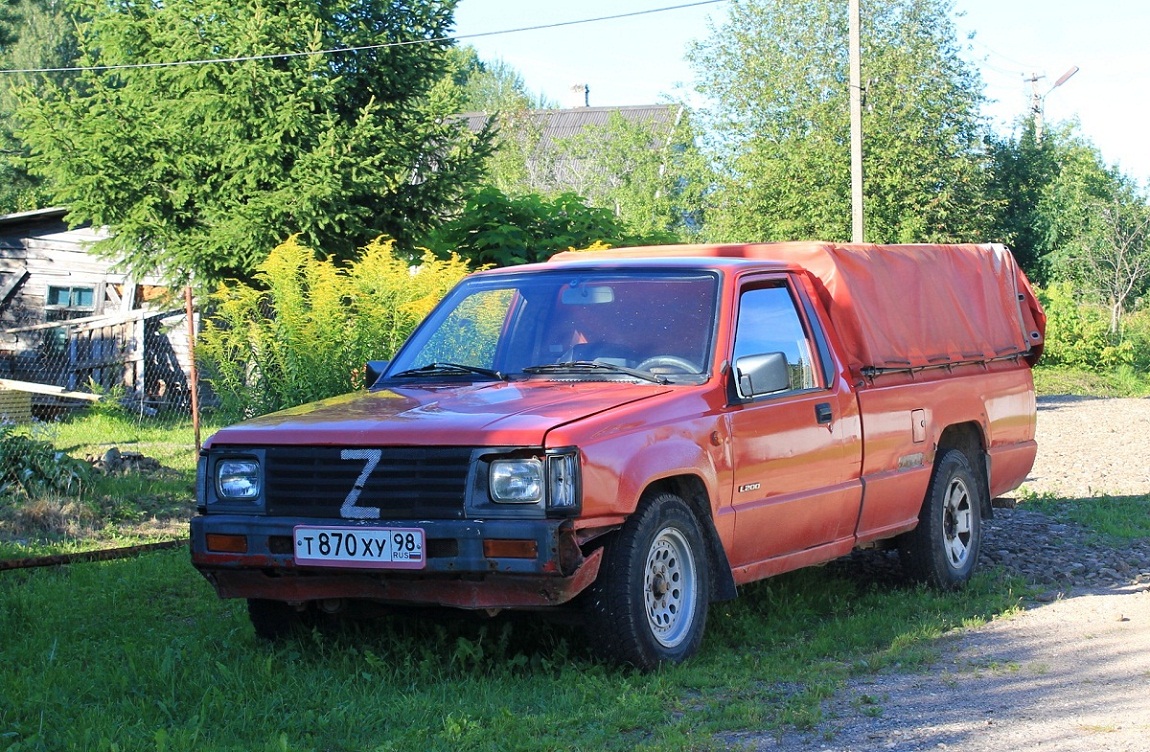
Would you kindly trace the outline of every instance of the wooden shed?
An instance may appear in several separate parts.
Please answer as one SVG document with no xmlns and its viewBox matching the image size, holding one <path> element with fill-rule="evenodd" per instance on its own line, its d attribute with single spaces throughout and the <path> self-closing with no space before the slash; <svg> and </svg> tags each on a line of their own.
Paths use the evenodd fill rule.
<svg viewBox="0 0 1150 752">
<path fill-rule="evenodd" d="M 114 263 L 89 252 L 91 245 L 105 236 L 104 231 L 86 226 L 69 229 L 63 207 L 0 216 L 0 386 L 33 393 L 33 407 L 56 408 L 77 403 L 78 394 L 123 389 L 126 396 L 142 408 L 185 407 L 188 399 L 189 351 L 186 318 L 182 302 L 156 280 L 135 280 L 116 270 Z"/>
</svg>

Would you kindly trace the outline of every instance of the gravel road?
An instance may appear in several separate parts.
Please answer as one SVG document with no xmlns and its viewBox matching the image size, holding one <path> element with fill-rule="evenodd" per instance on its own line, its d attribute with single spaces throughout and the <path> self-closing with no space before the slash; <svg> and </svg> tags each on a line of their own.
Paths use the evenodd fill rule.
<svg viewBox="0 0 1150 752">
<path fill-rule="evenodd" d="M 1016 616 L 950 634 L 941 641 L 941 659 L 931 668 L 913 673 L 887 672 L 855 679 L 824 707 L 828 720 L 812 733 L 791 732 L 784 735 L 738 734 L 724 738 L 732 750 L 916 751 L 954 748 L 969 752 L 1150 752 L 1150 539 L 1116 550 L 1092 544 L 1084 530 L 1027 509 L 1025 499 L 1036 494 L 1081 499 L 1150 493 L 1150 464 L 1145 437 L 1150 436 L 1150 399 L 1103 399 L 1052 397 L 1039 400 L 1038 429 L 1039 455 L 1031 476 L 1013 498 L 1022 501 L 1016 508 L 996 509 L 995 519 L 986 526 L 982 566 L 1002 566 L 1044 587 L 1042 595 Z"/>
</svg>

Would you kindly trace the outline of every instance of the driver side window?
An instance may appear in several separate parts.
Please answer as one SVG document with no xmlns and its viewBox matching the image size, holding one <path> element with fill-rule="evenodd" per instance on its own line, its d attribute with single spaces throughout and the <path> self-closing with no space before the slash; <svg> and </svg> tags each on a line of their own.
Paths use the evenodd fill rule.
<svg viewBox="0 0 1150 752">
<path fill-rule="evenodd" d="M 734 361 L 737 365 L 742 357 L 782 353 L 785 357 L 789 380 L 788 390 L 794 391 L 818 387 L 812 347 L 788 288 L 782 282 L 775 285 L 746 289 L 741 293 L 734 348 Z"/>
</svg>

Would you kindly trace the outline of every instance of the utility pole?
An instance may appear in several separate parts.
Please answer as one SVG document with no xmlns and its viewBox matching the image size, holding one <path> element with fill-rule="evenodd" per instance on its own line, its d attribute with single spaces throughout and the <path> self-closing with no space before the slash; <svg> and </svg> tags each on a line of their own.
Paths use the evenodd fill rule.
<svg viewBox="0 0 1150 752">
<path fill-rule="evenodd" d="M 864 243 L 863 180 L 862 126 L 861 40 L 860 23 L 860 0 L 849 0 L 849 57 L 851 172 L 852 243 Z"/>
<path fill-rule="evenodd" d="M 1060 77 L 1055 82 L 1051 88 L 1041 95 L 1039 91 L 1038 82 L 1045 77 L 1033 73 L 1030 78 L 1025 80 L 1032 84 L 1031 110 L 1031 114 L 1035 124 L 1035 141 L 1037 145 L 1041 145 L 1044 131 L 1044 102 L 1046 97 L 1055 89 L 1061 86 L 1081 69 L 1077 66 L 1073 66 Z"/>
</svg>

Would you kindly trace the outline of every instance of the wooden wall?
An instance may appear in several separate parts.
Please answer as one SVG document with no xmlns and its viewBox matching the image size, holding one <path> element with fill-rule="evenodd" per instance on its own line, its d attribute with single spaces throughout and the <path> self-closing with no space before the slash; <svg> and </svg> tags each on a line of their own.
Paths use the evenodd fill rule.
<svg viewBox="0 0 1150 752">
<path fill-rule="evenodd" d="M 144 400 L 184 399 L 190 365 L 188 338 L 182 296 L 155 295 L 162 287 L 153 280 L 132 280 L 117 270 L 112 262 L 88 252 L 88 248 L 105 234 L 89 227 L 69 228 L 64 220 L 64 210 L 48 210 L 0 217 L 0 376 L 86 391 L 89 378 L 104 388 L 120 387 Z M 50 287 L 92 287 L 92 311 L 70 313 L 78 318 L 49 321 L 48 295 Z"/>
</svg>

